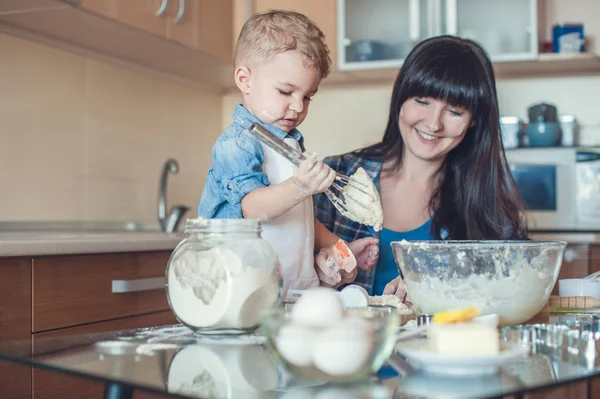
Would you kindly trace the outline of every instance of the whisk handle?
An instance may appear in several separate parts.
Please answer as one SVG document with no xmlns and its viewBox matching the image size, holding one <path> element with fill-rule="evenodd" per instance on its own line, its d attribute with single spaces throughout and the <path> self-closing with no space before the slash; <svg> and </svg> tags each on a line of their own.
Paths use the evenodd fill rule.
<svg viewBox="0 0 600 399">
<path fill-rule="evenodd" d="M 305 156 L 290 146 L 263 127 L 246 119 L 243 122 L 243 126 L 252 134 L 263 143 L 290 161 L 298 167 L 305 159 Z"/>
</svg>

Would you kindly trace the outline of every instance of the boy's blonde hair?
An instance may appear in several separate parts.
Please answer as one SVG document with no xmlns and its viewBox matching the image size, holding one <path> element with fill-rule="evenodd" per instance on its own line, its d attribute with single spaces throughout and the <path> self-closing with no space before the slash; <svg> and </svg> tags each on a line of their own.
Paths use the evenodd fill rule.
<svg viewBox="0 0 600 399">
<path fill-rule="evenodd" d="M 276 55 L 291 50 L 295 50 L 302 54 L 311 67 L 315 67 L 321 74 L 323 79 L 330 73 L 331 61 L 323 32 L 318 28 L 314 22 L 304 15 L 293 11 L 275 10 L 270 10 L 254 14 L 244 23 L 236 44 L 234 63 L 236 68 L 245 64 L 250 65 L 267 61 Z"/>
</svg>

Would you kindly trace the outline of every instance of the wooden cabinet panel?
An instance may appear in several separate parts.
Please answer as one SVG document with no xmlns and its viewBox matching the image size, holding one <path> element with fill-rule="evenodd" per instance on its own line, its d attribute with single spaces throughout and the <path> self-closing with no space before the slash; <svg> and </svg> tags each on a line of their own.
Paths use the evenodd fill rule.
<svg viewBox="0 0 600 399">
<path fill-rule="evenodd" d="M 590 248 L 590 268 L 589 272 L 592 273 L 600 270 L 600 245 L 591 245 Z"/>
<path fill-rule="evenodd" d="M 555 388 L 543 390 L 537 392 L 525 394 L 524 397 L 526 399 L 564 399 L 568 398 L 587 399 L 591 399 L 588 395 L 588 381 L 582 381 Z"/>
<path fill-rule="evenodd" d="M 191 48 L 195 48 L 197 41 L 197 28 L 199 21 L 199 0 L 186 0 L 184 1 L 176 0 L 170 2 L 167 15 L 167 32 L 166 37 L 169 39 Z M 176 23 L 181 6 L 184 6 L 182 16 Z"/>
<path fill-rule="evenodd" d="M 46 257 L 34 258 L 32 268 L 33 290 L 33 332 L 37 332 L 137 315 L 169 309 L 164 288 L 148 291 L 125 293 L 112 293 L 112 280 L 132 280 L 159 277 L 163 277 L 171 251 L 160 252 L 112 254 Z"/>
<path fill-rule="evenodd" d="M 198 13 L 197 32 L 197 39 L 196 48 L 201 51 L 207 53 L 225 61 L 231 62 L 233 59 L 233 44 L 234 40 L 233 36 L 234 32 L 233 24 L 234 12 L 232 0 L 221 0 L 217 2 L 213 0 L 197 0 L 199 5 Z"/>
<path fill-rule="evenodd" d="M 29 259 L 1 259 L 0 264 L 0 341 L 29 341 L 31 334 L 31 263 Z M 0 398 L 22 399 L 31 398 L 31 368 L 21 365 L 0 361 Z M 29 350 L 23 355 L 29 355 Z"/>
<path fill-rule="evenodd" d="M 233 0 L 221 0 L 217 2 L 213 0 L 187 0 L 183 3 L 178 0 L 170 3 L 168 18 L 167 38 L 194 49 L 201 51 L 229 62 L 233 60 Z M 179 23 L 175 23 L 181 4 L 185 4 L 185 10 L 183 17 Z"/>
<path fill-rule="evenodd" d="M 90 338 L 103 332 L 165 325 L 177 323 L 176 319 L 171 311 L 152 314 L 105 322 L 35 334 L 33 336 L 33 351 L 38 353 L 51 348 L 55 351 L 63 343 L 68 347 L 86 342 L 81 338 L 81 334 L 96 334 Z M 67 398 L 72 399 L 103 398 L 104 383 L 88 379 L 72 377 L 61 373 L 34 368 L 32 373 L 33 385 L 33 399 L 58 399 Z M 160 398 L 165 396 L 141 391 L 134 393 L 134 399 L 143 399 Z"/>
<path fill-rule="evenodd" d="M 577 278 L 581 278 L 587 275 L 590 269 L 590 245 L 567 245 L 563 259 L 558 279 L 552 291 L 552 295 L 558 295 L 559 289 L 558 280 L 562 279 Z"/>
<path fill-rule="evenodd" d="M 323 32 L 326 38 L 326 42 L 331 53 L 332 63 L 332 70 L 337 70 L 337 9 L 335 0 L 305 0 L 301 1 L 297 0 L 254 0 L 255 12 L 271 9 L 280 9 L 296 11 L 305 15 L 312 19 Z"/>
<path fill-rule="evenodd" d="M 166 15 L 158 16 L 157 13 L 161 6 L 163 0 L 81 0 L 81 7 L 90 11 L 96 12 L 126 24 L 143 30 L 159 36 L 166 36 L 167 28 L 167 20 Z"/>
<path fill-rule="evenodd" d="M 106 16 L 110 17 L 114 17 L 116 14 L 116 10 L 117 2 L 114 0 L 81 0 L 81 7 L 86 10 Z"/>
<path fill-rule="evenodd" d="M 169 0 L 164 14 L 156 15 L 162 4 L 162 0 L 82 0 L 81 7 L 89 11 L 97 13 L 131 26 L 171 40 L 187 47 L 201 51 L 227 61 L 232 61 L 233 45 L 233 0 Z M 180 11 L 182 16 L 178 18 Z"/>
</svg>

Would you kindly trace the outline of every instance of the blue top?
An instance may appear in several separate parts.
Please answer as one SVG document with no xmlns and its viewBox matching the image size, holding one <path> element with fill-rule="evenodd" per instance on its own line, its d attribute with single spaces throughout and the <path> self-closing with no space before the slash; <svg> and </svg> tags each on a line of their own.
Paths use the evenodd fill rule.
<svg viewBox="0 0 600 399">
<path fill-rule="evenodd" d="M 241 105 L 237 105 L 233 114 L 233 123 L 227 127 L 214 144 L 212 154 L 212 164 L 207 176 L 205 186 L 198 207 L 198 216 L 205 218 L 242 218 L 241 203 L 243 197 L 252 191 L 269 185 L 269 180 L 263 170 L 264 155 L 260 141 L 244 128 L 243 121 L 247 119 L 264 127 L 270 132 L 282 140 L 289 136 L 298 141 L 303 152 L 304 150 L 303 138 L 299 130 L 293 129 L 288 133 L 271 125 L 265 124 Z"/>
<path fill-rule="evenodd" d="M 339 237 L 349 242 L 366 237 L 375 237 L 381 240 L 381 231 L 375 232 L 373 227 L 364 225 L 348 219 L 335 208 L 323 192 L 313 197 L 315 216 L 325 227 Z M 382 166 L 382 161 L 364 158 L 358 153 L 349 153 L 338 156 L 327 157 L 324 161 L 337 172 L 349 176 L 355 173 L 361 166 L 370 177 L 379 191 Z M 352 284 L 360 285 L 373 296 L 376 267 L 373 267 L 369 270 L 359 269 L 356 278 Z M 418 228 L 414 232 L 419 231 L 423 234 L 415 235 L 413 239 L 429 239 L 433 235 L 427 230 L 432 225 L 428 224 Z M 385 246 L 380 242 L 380 257 L 389 250 L 388 256 L 395 271 L 395 264 L 389 244 L 393 239 Z M 441 229 L 439 233 L 441 239 L 450 239 L 446 229 Z M 398 234 L 408 234 L 413 232 L 397 233 Z M 379 261 L 383 265 L 387 262 Z"/>
<path fill-rule="evenodd" d="M 380 233 L 379 240 L 379 256 L 376 268 L 372 295 L 382 295 L 386 284 L 398 276 L 399 274 L 390 243 L 393 241 L 398 241 L 405 240 L 409 241 L 420 240 L 433 240 L 431 232 L 431 219 L 419 227 L 413 230 L 405 232 L 399 232 L 383 228 Z"/>
</svg>

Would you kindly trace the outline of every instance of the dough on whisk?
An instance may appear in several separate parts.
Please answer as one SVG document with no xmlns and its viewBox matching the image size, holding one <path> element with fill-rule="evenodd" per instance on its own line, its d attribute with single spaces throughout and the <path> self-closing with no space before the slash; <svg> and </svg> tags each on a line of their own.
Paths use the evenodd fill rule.
<svg viewBox="0 0 600 399">
<path fill-rule="evenodd" d="M 383 215 L 380 197 L 378 191 L 371 178 L 361 166 L 357 171 L 349 177 L 349 182 L 345 185 L 342 193 L 344 197 L 347 211 L 341 214 L 356 222 L 374 227 L 375 231 L 381 230 L 383 222 Z"/>
</svg>

